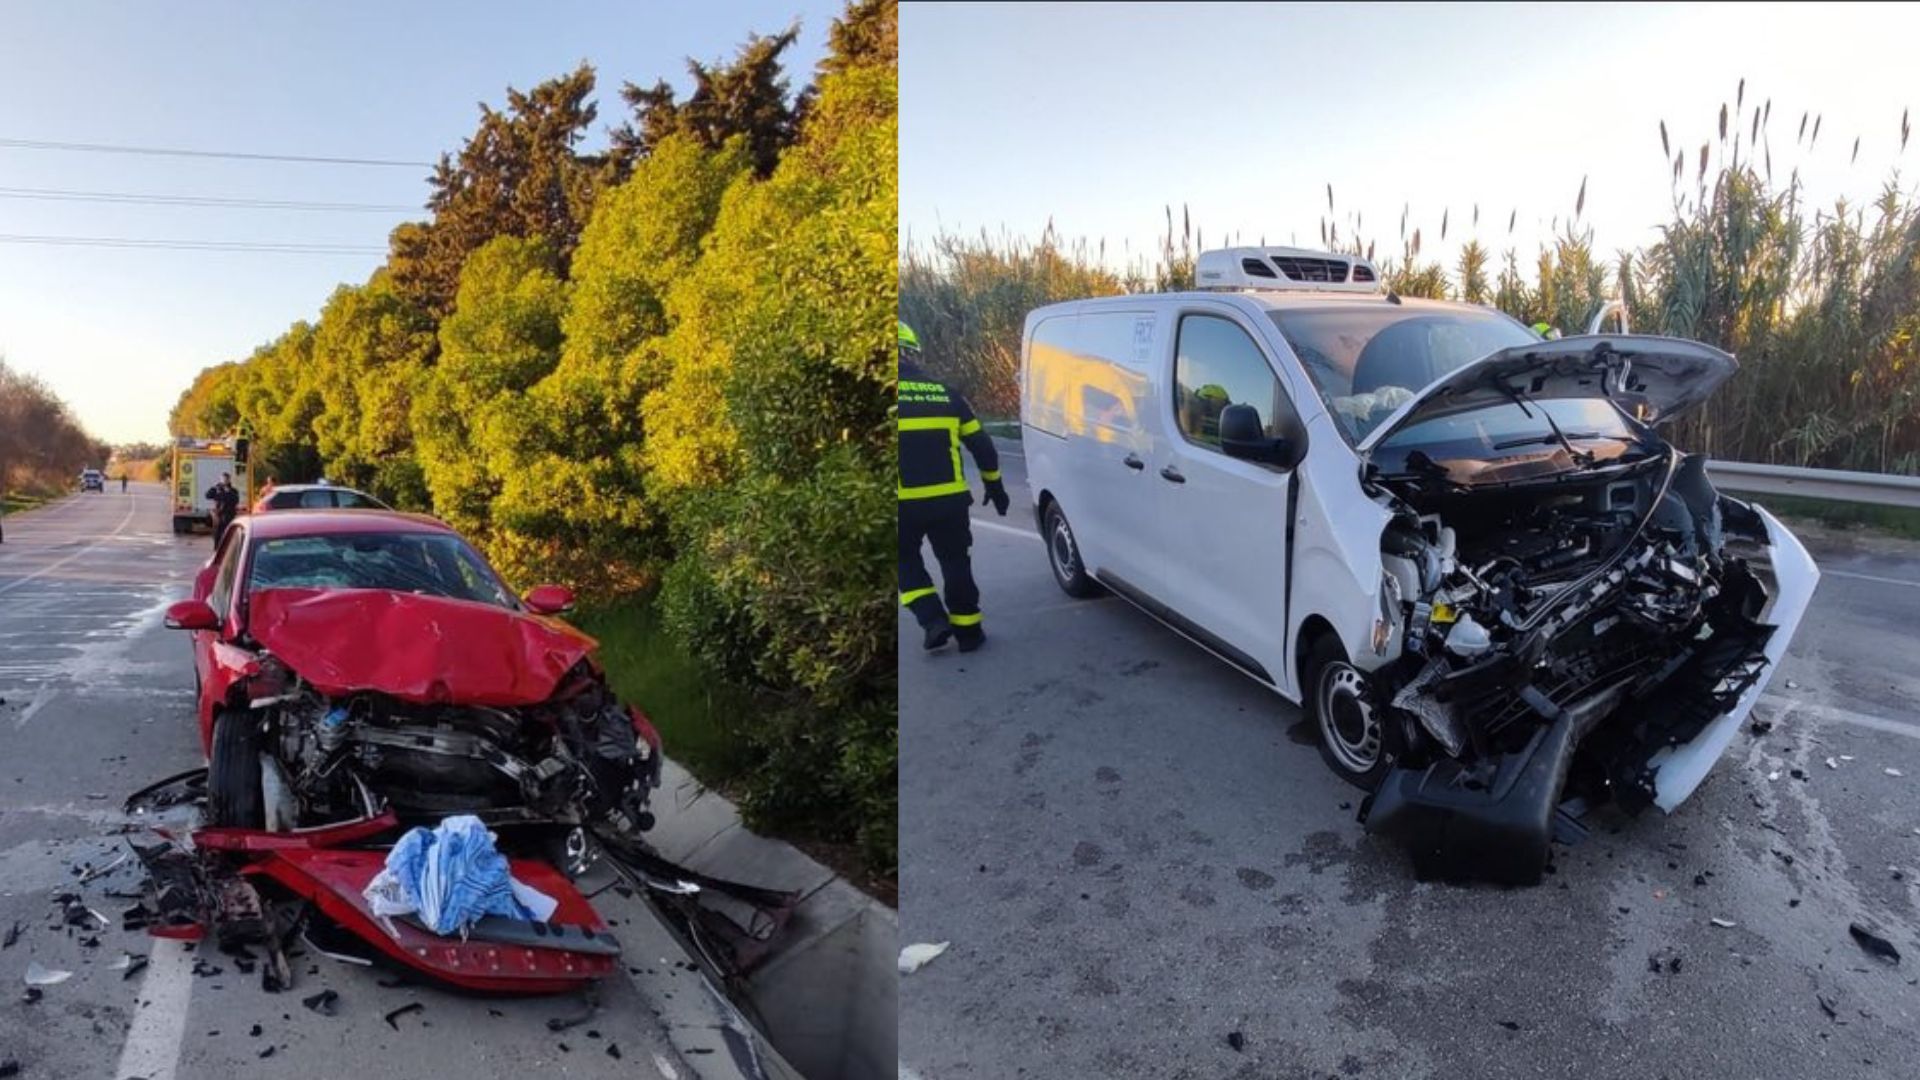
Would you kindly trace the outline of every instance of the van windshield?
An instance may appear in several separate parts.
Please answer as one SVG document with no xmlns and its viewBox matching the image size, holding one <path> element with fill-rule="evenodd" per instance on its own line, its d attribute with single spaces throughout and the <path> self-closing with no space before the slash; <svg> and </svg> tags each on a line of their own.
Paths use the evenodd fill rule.
<svg viewBox="0 0 1920 1080">
<path fill-rule="evenodd" d="M 1270 317 L 1297 356 L 1348 440 L 1356 444 L 1425 386 L 1459 367 L 1499 350 L 1540 340 L 1533 332 L 1500 312 L 1473 308 L 1439 309 L 1369 304 L 1271 310 Z"/>
</svg>

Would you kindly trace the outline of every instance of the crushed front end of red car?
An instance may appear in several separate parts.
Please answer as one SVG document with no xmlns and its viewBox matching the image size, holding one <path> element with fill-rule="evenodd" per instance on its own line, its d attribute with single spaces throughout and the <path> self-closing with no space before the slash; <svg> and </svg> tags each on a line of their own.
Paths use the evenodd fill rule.
<svg viewBox="0 0 1920 1080">
<path fill-rule="evenodd" d="M 273 952 L 282 942 L 279 902 L 368 945 L 374 953 L 449 985 L 477 991 L 558 992 L 614 971 L 619 947 L 571 879 L 600 862 L 651 902 L 727 982 L 753 966 L 788 917 L 796 896 L 696 875 L 658 858 L 644 841 L 655 820 L 648 803 L 662 776 L 660 738 L 640 711 L 618 700 L 593 657 L 594 640 L 556 620 L 477 602 L 384 590 L 275 588 L 251 594 L 247 630 L 258 657 L 216 713 L 209 767 L 138 792 L 127 804 L 136 813 L 185 802 L 204 807 L 203 819 L 186 839 L 139 850 L 150 872 L 146 922 L 155 934 L 240 936 Z M 558 900 L 553 916 L 538 925 L 489 915 L 459 939 L 434 935 L 421 923 L 375 915 L 363 894 L 404 828 L 436 826 L 452 815 L 473 815 L 494 834 L 517 879 Z M 242 902 L 257 890 L 266 907 Z"/>
</svg>

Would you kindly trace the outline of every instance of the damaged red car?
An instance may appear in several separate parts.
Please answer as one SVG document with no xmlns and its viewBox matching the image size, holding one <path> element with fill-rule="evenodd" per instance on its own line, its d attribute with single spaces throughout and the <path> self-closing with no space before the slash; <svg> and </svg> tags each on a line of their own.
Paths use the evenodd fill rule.
<svg viewBox="0 0 1920 1080">
<path fill-rule="evenodd" d="M 167 625 L 192 631 L 201 739 L 209 761 L 208 802 L 212 824 L 275 831 L 376 813 L 374 792 L 404 820 L 473 812 L 492 826 L 604 824 L 635 835 L 653 824 L 646 804 L 659 775 L 659 738 L 641 714 L 615 700 L 593 658 L 594 640 L 554 618 L 573 603 L 567 589 L 542 585 L 518 599 L 486 561 L 451 528 L 432 518 L 389 512 L 286 512 L 238 521 L 196 580 L 193 597 L 168 609 Z"/>
<path fill-rule="evenodd" d="M 129 810 L 199 802 L 205 827 L 192 833 L 193 858 L 141 852 L 160 889 L 151 918 L 195 934 L 238 919 L 258 934 L 257 898 L 234 883 L 267 879 L 393 960 L 471 990 L 559 990 L 612 971 L 618 949 L 593 909 L 567 881 L 600 859 L 651 901 L 667 898 L 675 924 L 726 977 L 749 966 L 790 907 L 790 895 L 703 877 L 664 862 L 642 840 L 654 823 L 648 800 L 660 782 L 661 740 L 641 712 L 617 700 L 596 660 L 594 640 L 558 619 L 573 603 L 568 589 L 543 585 L 518 598 L 479 553 L 442 521 L 389 511 L 332 510 L 259 515 L 237 521 L 196 579 L 192 597 L 168 608 L 166 625 L 191 632 L 199 731 L 209 766 L 136 793 Z M 420 925 L 374 917 L 363 894 L 401 828 L 471 814 L 495 833 L 518 878 L 559 899 L 558 916 L 536 927 L 490 916 L 459 939 L 437 937 Z M 698 903 L 707 890 L 757 910 L 752 933 Z"/>
</svg>

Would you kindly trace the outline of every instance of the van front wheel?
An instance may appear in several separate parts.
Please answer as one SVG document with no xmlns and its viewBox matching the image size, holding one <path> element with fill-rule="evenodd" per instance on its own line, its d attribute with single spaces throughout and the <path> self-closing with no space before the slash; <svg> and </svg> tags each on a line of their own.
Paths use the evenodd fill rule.
<svg viewBox="0 0 1920 1080">
<path fill-rule="evenodd" d="M 1086 598 L 1098 595 L 1103 590 L 1087 573 L 1072 529 L 1058 503 L 1049 503 L 1043 522 L 1043 540 L 1047 543 L 1049 562 L 1056 582 L 1063 591 L 1076 598 Z"/>
<path fill-rule="evenodd" d="M 1337 639 L 1330 634 L 1317 638 L 1309 652 L 1304 681 L 1304 706 L 1315 731 L 1323 760 L 1343 780 L 1365 790 L 1375 790 L 1393 762 L 1392 728 L 1385 710 L 1375 702 L 1370 679 L 1349 662 Z"/>
</svg>

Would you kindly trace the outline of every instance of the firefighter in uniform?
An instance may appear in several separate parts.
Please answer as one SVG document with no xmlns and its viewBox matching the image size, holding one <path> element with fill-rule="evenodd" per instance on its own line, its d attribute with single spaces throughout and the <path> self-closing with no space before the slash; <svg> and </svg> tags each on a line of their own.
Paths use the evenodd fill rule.
<svg viewBox="0 0 1920 1080">
<path fill-rule="evenodd" d="M 897 404 L 899 545 L 898 577 L 901 603 L 910 610 L 923 630 L 925 649 L 936 650 L 952 638 L 963 653 L 977 649 L 985 640 L 978 590 L 970 570 L 970 507 L 973 501 L 960 456 L 963 445 L 972 454 L 985 486 L 984 499 L 1005 517 L 1010 501 L 1001 479 L 996 448 L 959 392 L 929 378 L 918 366 L 919 343 L 913 331 L 903 321 L 898 327 L 900 358 Z M 922 559 L 922 540 L 929 542 L 943 574 L 945 605 Z"/>
</svg>

